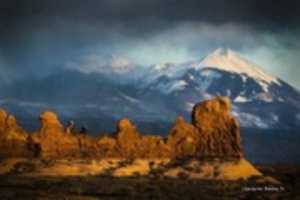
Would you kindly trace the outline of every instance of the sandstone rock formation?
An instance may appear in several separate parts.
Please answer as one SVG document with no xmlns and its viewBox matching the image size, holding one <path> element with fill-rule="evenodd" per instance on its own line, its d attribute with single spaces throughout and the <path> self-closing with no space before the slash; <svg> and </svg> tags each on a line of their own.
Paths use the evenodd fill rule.
<svg viewBox="0 0 300 200">
<path fill-rule="evenodd" d="M 138 150 L 139 152 L 139 158 L 169 158 L 171 153 L 170 148 L 165 142 L 164 139 L 160 136 L 142 136 Z"/>
<path fill-rule="evenodd" d="M 133 157 L 131 158 L 137 157 L 138 153 L 140 153 L 136 150 L 139 148 L 141 137 L 135 126 L 131 123 L 129 119 L 125 118 L 125 119 L 120 120 L 117 125 L 117 132 L 116 139 L 117 145 L 122 155 L 122 156 L 127 157 Z"/>
<path fill-rule="evenodd" d="M 18 125 L 16 120 L 14 116 L 5 112 L 3 109 L 0 109 L 0 156 L 7 157 L 18 157 L 29 156 L 30 152 L 30 151 L 27 150 L 27 138 L 28 136 L 24 130 Z"/>
<path fill-rule="evenodd" d="M 62 162 L 43 170 L 44 175 L 58 174 L 67 175 L 107 173 L 107 169 L 114 170 L 113 176 L 133 176 L 137 173 L 143 175 L 151 175 L 159 173 L 164 176 L 177 178 L 184 177 L 207 179 L 237 180 L 241 178 L 246 179 L 252 176 L 261 176 L 260 172 L 244 159 L 241 145 L 240 130 L 238 122 L 230 113 L 231 106 L 229 98 L 224 97 L 219 97 L 196 104 L 193 109 L 191 123 L 186 122 L 182 117 L 177 117 L 174 126 L 170 129 L 167 141 L 160 136 L 143 135 L 139 133 L 136 127 L 127 118 L 120 120 L 117 124 L 117 132 L 113 135 L 105 135 L 94 138 L 86 134 L 81 134 L 74 131 L 75 123 L 71 122 L 65 129 L 55 113 L 47 111 L 40 115 L 41 129 L 32 134 L 27 134 L 17 123 L 15 117 L 0 109 L 0 157 L 36 157 L 46 159 L 68 159 L 68 163 Z M 83 164 L 76 164 L 72 158 L 87 159 L 94 161 Z M 99 165 L 95 164 L 97 158 L 107 158 L 101 160 Z"/>
<path fill-rule="evenodd" d="M 95 139 L 88 135 L 80 134 L 78 135 L 76 135 L 75 138 L 77 138 L 79 147 L 78 145 L 77 149 L 79 150 L 79 154 L 75 155 L 75 157 L 88 158 L 97 158 L 99 155 L 99 150 Z"/>
<path fill-rule="evenodd" d="M 84 134 L 77 134 L 73 131 L 75 126 L 74 122 L 70 123 L 68 127 L 64 128 L 55 113 L 47 111 L 40 115 L 41 127 L 38 131 L 32 134 L 26 134 L 18 125 L 15 118 L 11 115 L 7 114 L 4 110 L 0 110 L 0 149 L 4 149 L 0 153 L 10 156 L 19 155 L 26 155 L 21 152 L 31 153 L 32 156 L 49 158 L 90 157 L 94 158 L 101 157 L 143 158 L 169 158 L 189 156 L 201 158 L 213 157 L 224 158 L 240 158 L 242 154 L 239 123 L 230 115 L 231 106 L 229 99 L 225 97 L 217 97 L 217 98 L 199 103 L 194 106 L 192 114 L 192 123 L 186 123 L 182 117 L 177 118 L 174 125 L 171 129 L 166 143 L 161 136 L 142 136 L 128 118 L 120 120 L 117 124 L 117 130 L 115 135 L 95 138 Z"/>
<path fill-rule="evenodd" d="M 48 158 L 64 158 L 78 155 L 80 151 L 79 148 L 79 143 L 78 139 L 69 133 L 65 133 L 62 125 L 58 119 L 56 114 L 52 112 L 47 111 L 40 115 L 41 126 L 40 131 L 31 135 L 29 141 L 35 145 L 40 147 L 34 150 L 40 150 L 40 156 Z M 39 153 L 35 153 L 36 155 Z"/>
<path fill-rule="evenodd" d="M 118 151 L 116 139 L 105 135 L 99 138 L 95 140 L 98 140 L 96 141 L 98 148 L 98 152 L 100 155 L 100 157 L 113 158 L 117 157 L 121 157 L 120 152 Z"/>
<path fill-rule="evenodd" d="M 3 133 L 6 127 L 6 123 L 7 115 L 6 111 L 2 109 L 0 109 L 0 132 Z"/>
<path fill-rule="evenodd" d="M 179 156 L 177 157 L 185 156 L 196 155 L 200 137 L 198 130 L 192 125 L 184 121 L 183 117 L 178 117 L 175 122 L 174 126 L 171 129 L 169 133 L 168 140 L 167 142 L 170 147 L 171 150 L 174 157 Z"/>
<path fill-rule="evenodd" d="M 179 156 L 190 155 L 205 158 L 209 157 L 232 158 L 239 158 L 242 156 L 242 152 L 240 134 L 240 128 L 237 121 L 230 113 L 231 106 L 229 98 L 225 97 L 217 97 L 217 98 L 198 103 L 194 106 L 192 114 L 192 124 L 186 123 L 180 116 L 176 121 L 174 126 L 170 131 L 168 139 L 168 143 L 171 147 L 174 156 Z"/>
<path fill-rule="evenodd" d="M 119 121 L 117 126 L 116 143 L 117 150 L 121 157 L 130 158 L 162 158 L 170 156 L 170 149 L 168 145 L 164 141 L 162 137 L 158 136 L 143 136 L 138 132 L 136 128 L 129 120 L 125 118 Z"/>
</svg>

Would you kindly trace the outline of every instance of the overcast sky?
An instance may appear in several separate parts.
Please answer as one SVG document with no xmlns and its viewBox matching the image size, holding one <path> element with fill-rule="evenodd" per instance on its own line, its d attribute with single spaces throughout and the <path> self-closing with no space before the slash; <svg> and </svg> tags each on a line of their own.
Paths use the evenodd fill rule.
<svg viewBox="0 0 300 200">
<path fill-rule="evenodd" d="M 300 23 L 300 6 L 294 1 L 272 0 L 225 0 L 109 0 L 105 1 L 79 0 L 66 1 L 60 0 L 29 0 L 23 1 L 13 0 L 1 1 L 0 10 L 0 78 L 11 80 L 29 75 L 43 75 L 65 67 L 71 62 L 79 62 L 90 57 L 102 59 L 111 59 L 112 56 L 130 60 L 130 62 L 146 65 L 163 62 L 182 62 L 190 60 L 200 59 L 215 48 L 222 47 L 230 48 L 241 53 L 245 57 L 258 64 L 270 73 L 279 77 L 300 89 Z"/>
</svg>

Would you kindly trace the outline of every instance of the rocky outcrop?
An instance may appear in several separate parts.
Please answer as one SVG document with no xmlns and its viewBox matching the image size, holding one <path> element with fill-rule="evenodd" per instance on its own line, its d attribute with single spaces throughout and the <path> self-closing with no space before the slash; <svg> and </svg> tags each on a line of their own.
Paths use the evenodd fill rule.
<svg viewBox="0 0 300 200">
<path fill-rule="evenodd" d="M 205 158 L 209 157 L 218 158 L 238 158 L 242 157 L 242 153 L 239 124 L 230 113 L 231 106 L 229 98 L 224 97 L 217 97 L 217 98 L 199 103 L 194 106 L 192 114 L 192 123 L 187 123 L 182 117 L 178 117 L 175 122 L 169 133 L 167 141 L 158 136 L 144 136 L 140 134 L 135 126 L 126 117 L 117 123 L 117 130 L 115 135 L 95 138 L 85 134 L 80 134 L 75 132 L 75 126 L 74 122 L 70 122 L 67 128 L 64 128 L 55 113 L 47 111 L 40 115 L 41 127 L 37 132 L 27 135 L 18 125 L 14 116 L 7 114 L 4 110 L 0 110 L 0 148 L 3 155 L 13 156 L 17 155 L 26 155 L 21 152 L 30 152 L 32 156 L 48 158 L 90 157 L 94 158 L 99 157 L 145 158 L 169 158 L 190 156 L 192 157 Z"/>
<path fill-rule="evenodd" d="M 79 154 L 77 155 L 74 156 L 76 157 L 91 158 L 95 158 L 99 156 L 99 150 L 96 141 L 91 136 L 83 134 L 79 134 L 75 136 L 77 138 L 79 147 L 77 147 L 79 151 Z"/>
<path fill-rule="evenodd" d="M 99 137 L 96 142 L 97 142 L 98 152 L 101 158 L 102 157 L 108 157 L 110 158 L 121 157 L 121 155 L 119 151 L 118 151 L 116 139 L 105 135 L 106 136 Z"/>
<path fill-rule="evenodd" d="M 140 143 L 140 145 L 138 149 L 139 153 L 140 153 L 138 157 L 141 158 L 169 158 L 171 153 L 170 148 L 165 142 L 163 138 L 160 136 L 142 136 Z"/>
<path fill-rule="evenodd" d="M 230 99 L 226 97 L 217 97 L 215 99 L 198 103 L 194 108 L 192 114 L 192 124 L 198 129 L 201 136 L 200 145 L 198 151 L 200 155 L 216 156 L 221 157 L 242 157 L 242 151 L 240 133 L 240 127 L 238 122 L 231 114 L 231 106 Z"/>
<path fill-rule="evenodd" d="M 192 124 L 186 123 L 180 116 L 176 121 L 174 126 L 171 130 L 168 137 L 168 143 L 171 147 L 174 156 L 179 156 L 190 155 L 204 158 L 207 157 L 234 158 L 240 158 L 242 154 L 240 131 L 239 123 L 230 113 L 231 106 L 229 98 L 225 97 L 217 97 L 217 98 L 199 103 L 194 106 L 192 114 Z"/>
<path fill-rule="evenodd" d="M 16 119 L 13 115 L 9 114 L 4 110 L 0 108 L 0 156 L 3 157 L 19 157 L 30 156 L 31 151 L 28 151 L 27 146 L 27 138 L 28 136 L 26 132 L 17 124 L 17 120 Z"/>
<path fill-rule="evenodd" d="M 135 126 L 131 123 L 129 119 L 125 118 L 125 119 L 120 120 L 117 125 L 117 133 L 116 138 L 117 146 L 122 156 L 127 157 L 133 157 L 131 158 L 137 157 L 139 153 L 137 150 L 139 148 L 141 139 L 140 135 Z"/>
<path fill-rule="evenodd" d="M 6 111 L 2 109 L 0 109 L 0 133 L 3 133 L 6 127 L 6 123 L 7 115 Z"/>
<path fill-rule="evenodd" d="M 171 129 L 169 133 L 167 144 L 169 145 L 172 152 L 173 157 L 179 156 L 177 157 L 185 156 L 196 155 L 200 137 L 198 130 L 192 125 L 184 121 L 183 117 L 178 117 L 176 120 L 174 125 Z"/>
<path fill-rule="evenodd" d="M 79 155 L 80 151 L 79 146 L 79 140 L 75 136 L 65 132 L 63 127 L 55 113 L 47 111 L 40 115 L 41 127 L 38 132 L 31 135 L 29 141 L 31 142 L 30 146 L 35 146 L 35 147 L 39 146 L 40 147 L 33 149 L 41 152 L 39 153 L 35 151 L 35 155 L 39 155 L 43 157 L 50 158 L 64 158 Z"/>
<path fill-rule="evenodd" d="M 6 113 L 6 111 L 2 109 L 0 109 L 0 132 L 2 133 L 2 137 L 6 131 L 6 134 L 9 131 L 15 131 L 19 133 L 25 133 L 22 129 L 18 124 L 15 117 L 13 115 Z"/>
<path fill-rule="evenodd" d="M 159 136 L 143 136 L 138 132 L 136 128 L 129 120 L 125 118 L 119 121 L 117 126 L 116 143 L 116 147 L 118 152 L 121 157 L 132 158 L 162 158 L 170 156 L 170 150 L 169 146 L 165 143 L 163 138 Z"/>
<path fill-rule="evenodd" d="M 232 180 L 247 179 L 254 176 L 263 176 L 259 171 L 243 158 L 239 125 L 235 118 L 230 114 L 231 105 L 229 99 L 225 97 L 219 97 L 196 104 L 193 109 L 191 123 L 186 122 L 182 117 L 177 117 L 174 126 L 170 129 L 167 141 L 160 136 L 143 135 L 139 133 L 136 127 L 126 117 L 117 123 L 117 129 L 114 135 L 105 135 L 94 138 L 82 132 L 76 134 L 74 122 L 70 122 L 67 128 L 63 127 L 55 113 L 46 111 L 40 115 L 41 127 L 37 132 L 28 135 L 17 123 L 15 117 L 0 109 L 0 156 L 7 157 L 36 157 L 46 159 L 65 159 L 52 166 L 42 165 L 38 173 L 45 175 L 72 175 L 103 174 L 107 175 L 108 171 L 114 176 L 136 176 L 136 174 L 154 176 L 163 176 L 175 178 L 185 178 L 218 180 Z M 81 162 L 76 164 L 72 158 L 78 158 Z M 107 158 L 99 161 L 97 166 L 96 158 Z M 81 163 L 82 159 L 86 159 L 87 163 Z M 33 160 L 41 162 L 38 158 Z"/>
</svg>

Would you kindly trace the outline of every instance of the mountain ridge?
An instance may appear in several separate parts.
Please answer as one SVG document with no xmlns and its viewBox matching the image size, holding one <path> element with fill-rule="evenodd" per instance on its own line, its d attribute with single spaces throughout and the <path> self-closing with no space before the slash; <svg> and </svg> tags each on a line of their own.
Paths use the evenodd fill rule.
<svg viewBox="0 0 300 200">
<path fill-rule="evenodd" d="M 200 60 L 181 64 L 169 63 L 162 65 L 154 65 L 148 68 L 134 68 L 138 71 L 139 79 L 136 75 L 133 79 L 128 79 L 128 75 L 121 81 L 122 76 L 111 77 L 101 73 L 83 73 L 74 69 L 66 69 L 40 79 L 29 79 L 17 82 L 3 89 L 0 100 L 0 105 L 16 115 L 21 115 L 22 119 L 31 116 L 35 116 L 45 108 L 55 110 L 66 119 L 71 119 L 80 116 L 93 121 L 92 125 L 88 121 L 86 126 L 95 127 L 94 122 L 97 118 L 113 120 L 115 121 L 123 117 L 127 117 L 145 124 L 171 124 L 171 119 L 175 119 L 178 114 L 184 116 L 186 120 L 190 120 L 188 114 L 195 103 L 216 96 L 228 96 L 233 102 L 233 111 L 236 117 L 240 120 L 242 127 L 270 129 L 300 129 L 300 95 L 299 91 L 278 78 L 263 74 L 258 70 L 259 77 L 236 72 L 222 68 L 223 66 L 215 67 L 207 66 L 202 63 L 207 57 L 221 57 L 221 60 L 228 64 L 232 61 L 228 56 L 235 61 L 236 54 L 231 50 L 218 49 Z M 243 60 L 237 63 L 248 62 Z M 156 131 L 154 127 L 150 132 Z M 114 121 L 108 124 L 114 125 Z M 266 76 L 266 80 L 261 80 Z"/>
</svg>

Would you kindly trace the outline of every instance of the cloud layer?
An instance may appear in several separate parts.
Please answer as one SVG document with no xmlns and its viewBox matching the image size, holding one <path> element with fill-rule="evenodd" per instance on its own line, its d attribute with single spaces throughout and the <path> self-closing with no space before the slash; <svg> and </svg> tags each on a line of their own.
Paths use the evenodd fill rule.
<svg viewBox="0 0 300 200">
<path fill-rule="evenodd" d="M 32 76 L 43 76 L 71 66 L 80 66 L 80 69 L 86 72 L 96 71 L 109 65 L 116 65 L 133 63 L 146 66 L 157 63 L 166 62 L 182 62 L 200 59 L 215 48 L 226 47 L 240 52 L 243 56 L 260 65 L 267 71 L 300 88 L 300 81 L 297 77 L 300 73 L 300 50 L 299 9 L 295 2 L 283 1 L 240 1 L 234 0 L 226 1 L 200 1 L 196 0 L 184 1 L 167 0 L 163 1 L 155 0 L 151 1 L 141 0 L 81 1 L 77 0 L 69 1 L 41 1 L 29 0 L 24 3 L 12 0 L 3 3 L 0 21 L 0 78 L 11 80 Z"/>
</svg>

